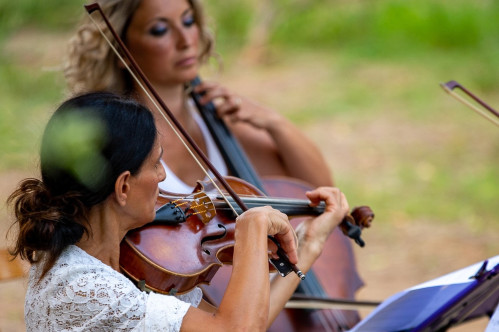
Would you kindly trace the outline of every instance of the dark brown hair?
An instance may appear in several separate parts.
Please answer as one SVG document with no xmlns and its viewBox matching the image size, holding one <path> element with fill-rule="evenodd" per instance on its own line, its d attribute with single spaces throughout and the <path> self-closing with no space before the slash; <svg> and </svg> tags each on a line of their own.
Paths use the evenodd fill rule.
<svg viewBox="0 0 499 332">
<path fill-rule="evenodd" d="M 110 93 L 97 92 L 83 95 L 68 100 L 59 107 L 49 121 L 45 129 L 42 141 L 40 164 L 42 179 L 29 178 L 22 181 L 19 186 L 7 199 L 7 203 L 12 206 L 16 220 L 12 226 L 18 225 L 19 231 L 15 245 L 11 253 L 14 257 L 18 255 L 32 263 L 42 262 L 43 268 L 40 280 L 48 272 L 64 249 L 69 245 L 77 243 L 85 233 L 89 232 L 86 218 L 90 208 L 106 200 L 114 190 L 115 181 L 121 173 L 128 170 L 135 175 L 151 151 L 156 137 L 156 130 L 153 117 L 149 110 L 139 103 Z"/>
</svg>

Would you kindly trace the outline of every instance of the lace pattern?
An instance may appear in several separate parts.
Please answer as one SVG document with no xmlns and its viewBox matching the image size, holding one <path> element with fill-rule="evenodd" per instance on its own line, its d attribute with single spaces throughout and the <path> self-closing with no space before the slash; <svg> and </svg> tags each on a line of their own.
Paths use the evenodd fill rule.
<svg viewBox="0 0 499 332">
<path fill-rule="evenodd" d="M 25 303 L 25 315 L 26 327 L 28 331 L 81 331 L 96 330 L 119 331 L 179 331 L 184 316 L 190 305 L 197 306 L 201 300 L 202 294 L 199 288 L 177 298 L 172 296 L 142 292 L 127 278 L 76 246 L 69 246 L 62 254 L 54 266 L 41 281 L 37 283 L 40 272 L 35 264 L 31 269 Z"/>
</svg>

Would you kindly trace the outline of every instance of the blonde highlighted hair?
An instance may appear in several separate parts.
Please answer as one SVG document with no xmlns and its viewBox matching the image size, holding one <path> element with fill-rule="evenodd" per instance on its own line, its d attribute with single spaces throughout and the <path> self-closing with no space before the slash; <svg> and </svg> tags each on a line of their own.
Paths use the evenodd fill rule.
<svg viewBox="0 0 499 332">
<path fill-rule="evenodd" d="M 70 93 L 75 94 L 104 90 L 122 94 L 128 94 L 134 89 L 130 74 L 120 66 L 120 61 L 87 14 L 83 19 L 76 33 L 69 42 L 69 48 L 64 67 L 64 73 Z M 128 25 L 134 13 L 140 4 L 141 0 L 99 0 L 98 2 L 115 31 L 124 41 Z M 199 57 L 201 62 L 205 62 L 212 55 L 214 42 L 213 36 L 206 25 L 206 21 L 200 0 L 187 0 L 194 12 L 194 19 L 200 30 L 201 50 Z M 102 22 L 101 28 L 107 36 L 111 34 Z M 109 38 L 115 48 L 119 50 L 117 42 L 113 38 Z"/>
</svg>

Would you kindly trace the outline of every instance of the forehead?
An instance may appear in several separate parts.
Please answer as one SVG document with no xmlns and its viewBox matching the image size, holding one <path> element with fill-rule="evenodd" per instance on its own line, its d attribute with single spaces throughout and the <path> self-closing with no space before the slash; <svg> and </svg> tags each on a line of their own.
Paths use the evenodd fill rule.
<svg viewBox="0 0 499 332">
<path fill-rule="evenodd" d="M 170 16 L 175 17 L 183 14 L 187 10 L 191 7 L 188 0 L 142 0 L 134 14 L 134 18 L 145 20 L 150 19 L 157 17 L 168 17 Z"/>
<path fill-rule="evenodd" d="M 150 155 L 155 159 L 159 159 L 161 156 L 163 151 L 158 135 L 156 135 L 156 138 Z"/>
</svg>

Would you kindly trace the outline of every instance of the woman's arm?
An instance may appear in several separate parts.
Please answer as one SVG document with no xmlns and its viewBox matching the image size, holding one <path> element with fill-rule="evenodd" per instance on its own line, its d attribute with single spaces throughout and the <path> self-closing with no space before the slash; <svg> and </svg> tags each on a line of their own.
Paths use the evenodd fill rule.
<svg viewBox="0 0 499 332">
<path fill-rule="evenodd" d="M 325 201 L 326 205 L 326 209 L 323 214 L 315 218 L 309 218 L 302 222 L 296 229 L 299 241 L 298 254 L 298 266 L 304 273 L 308 272 L 315 261 L 320 255 L 328 237 L 335 228 L 343 219 L 349 210 L 349 206 L 345 196 L 337 188 L 325 187 L 321 187 L 311 192 L 307 192 L 307 196 L 311 200 L 312 204 L 316 204 L 321 201 Z M 284 278 L 276 276 L 271 281 L 270 304 L 270 308 L 268 324 L 269 327 L 292 295 L 299 283 L 300 279 L 294 274 L 290 274 Z"/>
<path fill-rule="evenodd" d="M 320 151 L 311 140 L 302 133 L 288 120 L 277 112 L 254 102 L 246 98 L 237 96 L 219 84 L 211 82 L 204 82 L 196 87 L 196 91 L 206 93 L 200 102 L 205 103 L 211 101 L 216 105 L 218 114 L 224 119 L 240 142 L 258 172 L 262 176 L 286 176 L 300 179 L 316 187 L 333 185 L 332 175 Z"/>
<path fill-rule="evenodd" d="M 225 294 L 218 309 L 213 312 L 208 312 L 192 307 L 188 311 L 182 322 L 182 331 L 197 331 L 201 330 L 220 331 L 244 330 L 265 331 L 268 322 L 270 286 L 268 276 L 268 244 L 267 235 L 274 235 L 288 254 L 291 261 L 297 263 L 295 236 L 294 232 L 286 216 L 280 212 L 269 207 L 262 207 L 249 210 L 240 216 L 236 222 L 235 240 L 233 264 L 233 271 Z"/>
<path fill-rule="evenodd" d="M 333 181 L 331 173 L 321 153 L 315 144 L 309 139 L 288 120 L 279 114 L 275 113 L 273 115 L 274 120 L 269 121 L 268 126 L 263 129 L 259 129 L 248 124 L 239 122 L 233 125 L 233 129 L 238 139 L 261 176 L 285 176 L 302 180 L 308 183 L 313 187 L 324 186 L 333 186 Z"/>
</svg>

